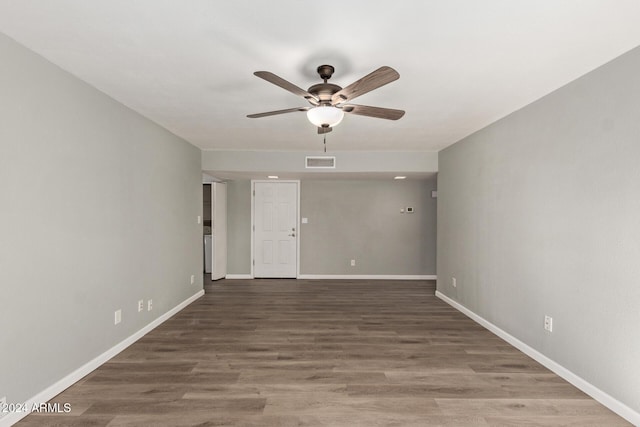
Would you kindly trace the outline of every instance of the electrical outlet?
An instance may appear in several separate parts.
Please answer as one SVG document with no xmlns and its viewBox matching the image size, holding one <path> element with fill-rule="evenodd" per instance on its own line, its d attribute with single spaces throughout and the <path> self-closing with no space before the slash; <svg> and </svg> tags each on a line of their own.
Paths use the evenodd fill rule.
<svg viewBox="0 0 640 427">
<path fill-rule="evenodd" d="M 119 309 L 115 311 L 114 316 L 114 325 L 121 323 L 122 317 L 122 313 L 121 309 Z"/>
<path fill-rule="evenodd" d="M 545 315 L 544 320 L 544 329 L 549 332 L 553 332 L 553 320 L 551 316 L 549 316 Z"/>
<path fill-rule="evenodd" d="M 201 224 L 201 217 L 199 214 L 197 217 L 197 224 Z"/>
<path fill-rule="evenodd" d="M 144 300 L 139 300 L 138 303 L 138 312 L 142 312 L 144 309 Z"/>
<path fill-rule="evenodd" d="M 191 275 L 190 279 L 190 283 L 193 284 L 195 283 L 195 275 Z"/>
<path fill-rule="evenodd" d="M 455 277 L 452 277 L 452 281 L 451 283 L 453 287 L 457 287 L 457 281 Z"/>
<path fill-rule="evenodd" d="M 350 263 L 350 264 L 352 267 L 356 265 L 356 263 L 355 259 L 352 259 Z"/>
<path fill-rule="evenodd" d="M 147 305 L 147 311 L 151 311 L 153 306 L 153 302 L 152 299 L 149 299 Z"/>
</svg>

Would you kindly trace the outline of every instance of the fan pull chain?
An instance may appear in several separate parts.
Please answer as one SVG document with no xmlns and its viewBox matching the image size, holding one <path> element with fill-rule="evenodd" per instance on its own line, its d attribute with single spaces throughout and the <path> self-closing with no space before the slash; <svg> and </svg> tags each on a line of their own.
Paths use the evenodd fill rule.
<svg viewBox="0 0 640 427">
<path fill-rule="evenodd" d="M 326 153 L 326 133 L 324 136 L 324 153 Z"/>
</svg>

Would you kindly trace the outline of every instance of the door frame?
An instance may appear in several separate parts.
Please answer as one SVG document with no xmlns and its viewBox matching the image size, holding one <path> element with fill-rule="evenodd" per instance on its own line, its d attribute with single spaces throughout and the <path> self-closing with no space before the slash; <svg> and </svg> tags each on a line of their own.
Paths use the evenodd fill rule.
<svg viewBox="0 0 640 427">
<path fill-rule="evenodd" d="M 228 217 L 227 212 L 228 188 L 226 182 L 215 182 L 211 184 L 211 198 L 212 202 L 211 206 L 212 234 L 212 265 L 211 280 L 217 280 L 225 278 L 227 274 L 228 258 L 227 247 L 228 249 Z M 221 218 L 216 214 L 216 210 L 222 212 L 224 219 L 224 227 L 219 226 Z M 220 200 L 219 193 L 224 193 L 224 197 Z"/>
<path fill-rule="evenodd" d="M 300 226 L 300 180 L 281 180 L 267 179 L 265 180 L 251 180 L 251 191 L 250 195 L 251 199 L 251 223 L 250 227 L 251 243 L 250 275 L 252 279 L 255 278 L 254 274 L 255 258 L 255 235 L 255 183 L 261 183 L 277 184 L 280 183 L 295 183 L 296 185 L 296 236 L 296 279 L 298 279 L 300 275 L 300 237 L 301 233 Z"/>
</svg>

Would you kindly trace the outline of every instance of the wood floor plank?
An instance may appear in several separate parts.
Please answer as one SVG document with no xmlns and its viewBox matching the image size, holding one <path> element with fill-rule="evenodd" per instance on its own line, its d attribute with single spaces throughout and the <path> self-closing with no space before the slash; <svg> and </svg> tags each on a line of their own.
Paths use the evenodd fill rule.
<svg viewBox="0 0 640 427">
<path fill-rule="evenodd" d="M 71 404 L 73 410 L 67 414 L 32 414 L 18 424 L 28 426 L 297 426 L 347 426 L 351 427 L 402 426 L 624 426 L 628 423 L 553 373 L 434 296 L 433 281 L 280 280 L 271 279 L 206 282 L 206 294 L 51 401 Z"/>
<path fill-rule="evenodd" d="M 67 427 L 105 427 L 109 425 L 115 417 L 113 415 L 107 416 L 99 415 L 101 416 L 83 416 L 73 417 L 61 415 L 48 415 L 32 414 L 18 423 L 22 427 L 29 427 L 34 426 L 39 427 L 43 426 L 52 427 L 62 426 Z"/>
<path fill-rule="evenodd" d="M 207 413 L 223 412 L 231 415 L 240 414 L 253 414 L 262 413 L 267 400 L 260 397 L 220 397 L 216 399 L 182 399 L 178 400 L 166 399 L 167 400 L 160 399 L 140 401 L 133 399 L 116 399 L 112 400 L 96 402 L 84 412 L 88 415 L 127 414 L 159 414 L 176 413 L 193 414 L 198 412 Z"/>
<path fill-rule="evenodd" d="M 627 426 L 630 424 L 622 420 L 612 420 L 610 415 L 601 415 L 595 416 L 591 415 L 571 416 L 562 415 L 560 416 L 546 416 L 537 415 L 526 417 L 486 417 L 488 425 L 495 427 L 556 427 L 560 426 L 567 427 L 620 427 Z"/>
<path fill-rule="evenodd" d="M 306 393 L 301 396 L 294 396 L 286 394 L 269 395 L 267 404 L 264 410 L 264 414 L 286 414 L 299 416 L 304 415 L 310 415 L 321 416 L 328 413 L 335 414 L 350 414 L 349 419 L 357 418 L 359 414 L 363 414 L 387 416 L 392 414 L 401 415 L 411 414 L 413 416 L 420 416 L 425 418 L 431 415 L 443 415 L 434 399 L 422 398 L 380 398 L 376 397 L 350 398 L 346 395 L 335 393 Z"/>
<path fill-rule="evenodd" d="M 565 416 L 569 417 L 582 416 L 608 416 L 612 415 L 610 410 L 591 399 L 570 399 L 562 398 L 552 399 L 548 398 L 526 399 L 520 398 L 498 399 L 456 399 L 436 398 L 436 403 L 445 415 L 480 415 L 488 417 L 504 417 Z"/>
</svg>

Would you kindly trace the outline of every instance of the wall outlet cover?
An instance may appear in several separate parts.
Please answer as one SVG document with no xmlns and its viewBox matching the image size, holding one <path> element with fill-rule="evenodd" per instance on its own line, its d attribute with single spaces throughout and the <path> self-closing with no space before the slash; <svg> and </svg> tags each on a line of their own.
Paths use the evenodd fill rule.
<svg viewBox="0 0 640 427">
<path fill-rule="evenodd" d="M 142 312 L 144 309 L 144 300 L 139 300 L 138 303 L 138 312 Z"/>
<path fill-rule="evenodd" d="M 117 324 L 121 323 L 122 317 L 122 311 L 123 310 L 119 309 L 114 312 L 114 325 L 119 325 Z"/>
<path fill-rule="evenodd" d="M 190 283 L 193 284 L 195 283 L 195 275 L 191 275 L 190 279 Z"/>
<path fill-rule="evenodd" d="M 149 301 L 148 299 L 147 307 L 147 311 L 151 311 L 153 306 L 153 302 L 151 298 Z"/>
<path fill-rule="evenodd" d="M 452 285 L 453 287 L 457 287 L 457 279 L 454 277 L 452 277 Z"/>
<path fill-rule="evenodd" d="M 356 265 L 356 263 L 355 259 L 352 259 L 350 262 L 350 264 L 352 267 Z"/>
</svg>

